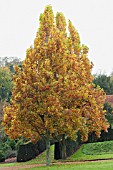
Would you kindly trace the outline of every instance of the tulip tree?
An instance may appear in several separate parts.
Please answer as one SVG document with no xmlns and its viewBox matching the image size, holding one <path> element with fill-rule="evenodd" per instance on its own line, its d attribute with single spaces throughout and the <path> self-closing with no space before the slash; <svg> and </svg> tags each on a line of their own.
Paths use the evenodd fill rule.
<svg viewBox="0 0 113 170">
<path fill-rule="evenodd" d="M 40 15 L 40 24 L 34 41 L 34 45 L 27 50 L 25 59 L 22 66 L 22 70 L 19 69 L 19 67 L 15 66 L 16 74 L 14 77 L 14 87 L 12 93 L 12 97 L 11 104 L 4 109 L 4 119 L 3 124 L 5 128 L 6 133 L 12 138 L 18 138 L 22 136 L 29 139 L 34 142 L 42 138 L 46 141 L 47 157 L 47 165 L 50 165 L 50 139 L 57 137 L 60 135 L 62 136 L 62 142 L 67 137 L 75 138 L 78 131 L 82 132 L 81 133 L 82 140 L 87 140 L 88 134 L 90 132 L 95 132 L 98 137 L 102 129 L 107 130 L 108 126 L 105 117 L 105 111 L 103 111 L 103 104 L 105 100 L 105 93 L 98 87 L 95 88 L 92 82 L 93 78 L 91 74 L 91 70 L 93 65 L 87 57 L 88 51 L 88 47 L 80 43 L 80 38 L 78 33 L 70 21 L 68 23 L 68 33 L 64 15 L 61 13 L 57 13 L 55 18 L 51 6 L 47 6 L 44 11 L 44 13 Z M 65 158 L 65 146 L 64 146 L 62 158 Z"/>
</svg>

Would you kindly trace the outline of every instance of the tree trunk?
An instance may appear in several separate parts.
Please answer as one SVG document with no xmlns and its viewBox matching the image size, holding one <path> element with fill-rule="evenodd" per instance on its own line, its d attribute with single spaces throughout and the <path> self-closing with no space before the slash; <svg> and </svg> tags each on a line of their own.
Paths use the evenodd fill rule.
<svg viewBox="0 0 113 170">
<path fill-rule="evenodd" d="M 62 159 L 65 160 L 66 158 L 66 146 L 65 133 L 62 137 L 61 145 L 61 149 Z"/>
<path fill-rule="evenodd" d="M 46 164 L 48 167 L 51 163 L 50 152 L 50 132 L 48 130 L 46 133 Z"/>
</svg>

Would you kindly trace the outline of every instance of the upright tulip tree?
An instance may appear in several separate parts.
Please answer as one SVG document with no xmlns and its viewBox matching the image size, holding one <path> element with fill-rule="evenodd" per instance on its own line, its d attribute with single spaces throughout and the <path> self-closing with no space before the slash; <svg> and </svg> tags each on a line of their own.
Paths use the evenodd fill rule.
<svg viewBox="0 0 113 170">
<path fill-rule="evenodd" d="M 44 13 L 40 15 L 40 25 L 34 41 L 34 46 L 29 48 L 26 53 L 26 57 L 23 63 L 22 71 L 15 65 L 16 74 L 17 73 L 14 77 L 14 87 L 12 93 L 12 97 L 11 104 L 4 109 L 4 119 L 3 124 L 5 128 L 6 133 L 12 138 L 18 138 L 22 136 L 29 139 L 33 142 L 38 140 L 42 138 L 46 141 L 47 155 L 47 165 L 50 165 L 50 139 L 59 135 L 63 136 L 62 137 L 62 141 L 65 140 L 65 137 L 70 137 L 74 138 L 79 130 L 81 132 L 82 140 L 87 140 L 88 134 L 90 132 L 95 132 L 98 137 L 103 129 L 106 131 L 108 127 L 105 117 L 105 111 L 103 111 L 103 104 L 105 101 L 105 93 L 98 86 L 96 89 L 92 83 L 93 78 L 91 74 L 92 64 L 87 57 L 88 52 L 88 48 L 80 43 L 80 38 L 78 32 L 69 20 L 68 27 L 68 34 L 66 31 L 67 28 L 65 18 L 62 13 L 57 13 L 55 18 L 51 6 L 47 6 L 44 11 Z M 65 153 L 64 151 L 62 157 L 65 158 Z M 64 149 L 65 152 L 65 146 Z"/>
</svg>

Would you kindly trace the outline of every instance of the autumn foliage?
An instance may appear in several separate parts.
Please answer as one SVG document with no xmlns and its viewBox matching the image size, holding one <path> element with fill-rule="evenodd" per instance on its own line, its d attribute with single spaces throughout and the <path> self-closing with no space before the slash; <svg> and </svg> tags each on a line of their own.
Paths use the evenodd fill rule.
<svg viewBox="0 0 113 170">
<path fill-rule="evenodd" d="M 87 140 L 88 134 L 90 132 L 95 132 L 97 136 L 100 136 L 101 130 L 107 131 L 108 124 L 105 118 L 105 111 L 103 110 L 103 106 L 106 97 L 104 91 L 98 87 L 95 88 L 92 82 L 93 78 L 91 72 L 93 65 L 87 57 L 88 53 L 88 47 L 81 44 L 79 34 L 70 21 L 68 23 L 68 33 L 67 30 L 66 21 L 64 15 L 61 13 L 57 13 L 55 18 L 51 6 L 47 6 L 44 11 L 44 13 L 40 15 L 40 25 L 34 41 L 34 45 L 27 50 L 25 59 L 22 66 L 22 71 L 15 65 L 16 74 L 14 77 L 14 87 L 12 93 L 12 97 L 11 104 L 4 109 L 4 119 L 3 124 L 5 128 L 6 133 L 12 138 L 18 138 L 22 136 L 31 140 L 32 141 L 36 141 L 41 138 L 47 138 L 48 135 L 51 138 L 64 134 L 71 137 L 75 139 L 77 132 L 80 131 L 83 140 Z"/>
</svg>

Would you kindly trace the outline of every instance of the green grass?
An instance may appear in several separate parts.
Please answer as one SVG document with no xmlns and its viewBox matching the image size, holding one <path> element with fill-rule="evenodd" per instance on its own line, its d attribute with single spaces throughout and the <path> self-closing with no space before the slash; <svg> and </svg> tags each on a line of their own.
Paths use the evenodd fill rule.
<svg viewBox="0 0 113 170">
<path fill-rule="evenodd" d="M 30 170 L 34 170 L 38 169 L 39 170 L 99 170 L 97 169 L 102 170 L 113 170 L 113 162 L 111 161 L 109 162 L 96 162 L 86 163 L 76 164 L 62 165 L 54 165 L 47 167 L 40 167 L 30 168 Z M 24 168 L 23 170 L 25 170 Z"/>
<path fill-rule="evenodd" d="M 77 152 L 67 159 L 69 161 L 73 161 L 88 160 L 104 159 L 108 159 L 113 158 L 113 141 L 104 141 L 106 142 L 91 143 L 87 144 L 83 144 Z"/>
<path fill-rule="evenodd" d="M 108 141 L 106 142 L 101 142 L 95 143 L 83 144 L 78 151 L 64 161 L 60 160 L 59 161 L 64 162 L 77 161 L 91 160 L 104 159 L 108 159 L 113 158 L 113 141 Z M 19 163 L 12 163 L 4 164 L 0 164 L 0 167 L 9 166 L 17 166 L 22 165 L 39 164 L 45 164 L 46 160 L 46 152 L 41 153 L 39 156 L 34 159 L 27 162 Z M 86 165 L 79 164 L 81 165 L 53 165 L 50 167 L 42 167 L 48 170 L 51 168 L 54 168 L 51 170 L 55 170 L 56 167 L 56 169 L 61 167 L 63 169 L 65 166 L 65 170 L 67 168 L 75 170 L 77 170 L 74 168 L 78 167 L 78 170 L 81 168 L 81 166 L 85 166 L 85 165 L 89 166 L 89 163 L 85 164 Z M 51 146 L 51 161 L 56 163 L 59 162 L 55 160 L 54 159 L 54 146 L 55 145 Z M 82 167 L 84 170 L 85 170 L 85 167 Z M 40 170 L 40 167 L 37 168 Z M 96 164 L 99 166 L 101 166 L 97 164 L 99 163 Z M 34 169 L 36 169 L 35 167 Z"/>
<path fill-rule="evenodd" d="M 100 155 L 101 154 L 102 155 L 108 153 L 113 153 L 113 141 L 105 141 L 107 142 L 103 142 L 91 143 L 84 145 L 82 152 L 87 155 Z"/>
</svg>

